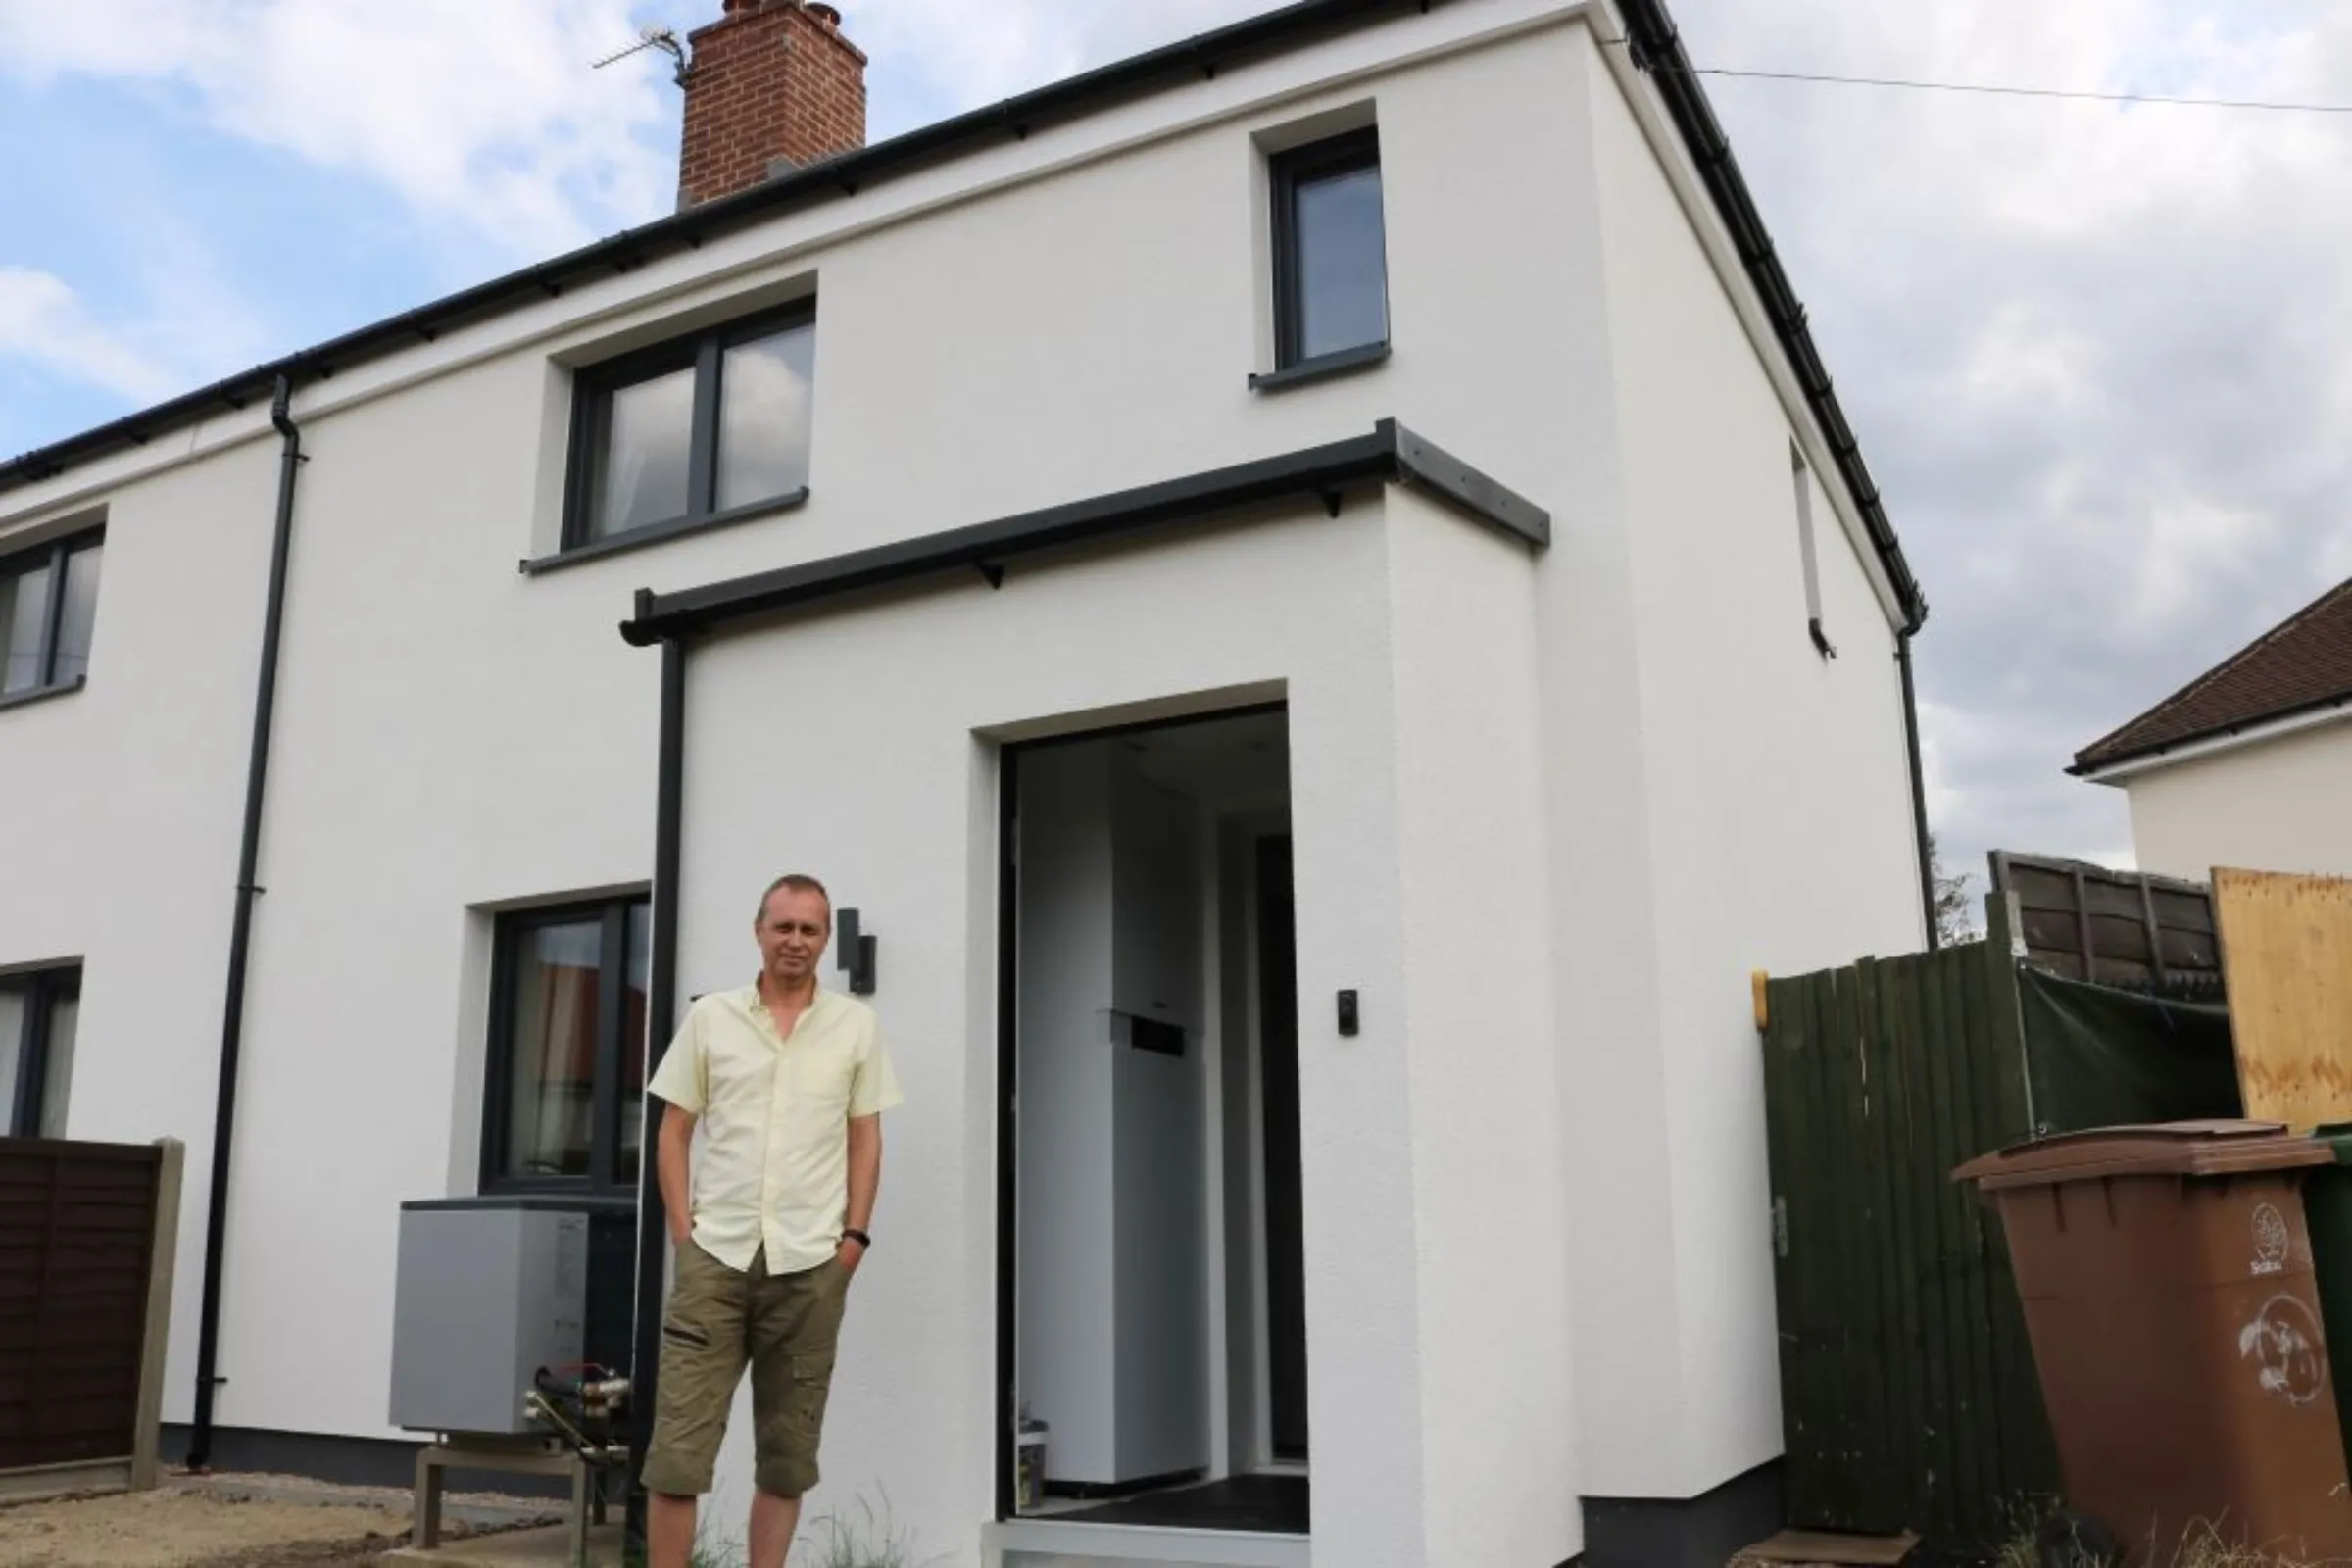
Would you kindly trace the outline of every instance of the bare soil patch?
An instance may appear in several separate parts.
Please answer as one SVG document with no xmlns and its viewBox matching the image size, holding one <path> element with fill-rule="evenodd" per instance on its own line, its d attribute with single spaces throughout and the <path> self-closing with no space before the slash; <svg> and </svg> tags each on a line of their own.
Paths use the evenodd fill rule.
<svg viewBox="0 0 2352 1568">
<path fill-rule="evenodd" d="M 152 1492 L 51 1499 L 0 1507 L 0 1563 L 12 1568 L 305 1568 L 374 1564 L 385 1552 L 405 1544 L 410 1524 L 406 1494 L 393 1491 L 331 1503 L 235 1498 L 193 1488 L 167 1486 Z M 466 1533 L 452 1527 L 444 1532 L 452 1539 Z"/>
</svg>

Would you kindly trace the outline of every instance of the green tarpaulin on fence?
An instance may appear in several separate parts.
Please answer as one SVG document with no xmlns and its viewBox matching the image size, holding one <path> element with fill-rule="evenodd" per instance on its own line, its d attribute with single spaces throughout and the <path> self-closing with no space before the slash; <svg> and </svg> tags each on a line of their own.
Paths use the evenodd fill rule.
<svg viewBox="0 0 2352 1568">
<path fill-rule="evenodd" d="M 2175 1002 L 2071 980 L 2021 967 L 2019 981 L 2032 1116 L 2038 1132 L 2047 1135 L 2112 1125 L 2242 1116 L 2228 1006 Z"/>
</svg>

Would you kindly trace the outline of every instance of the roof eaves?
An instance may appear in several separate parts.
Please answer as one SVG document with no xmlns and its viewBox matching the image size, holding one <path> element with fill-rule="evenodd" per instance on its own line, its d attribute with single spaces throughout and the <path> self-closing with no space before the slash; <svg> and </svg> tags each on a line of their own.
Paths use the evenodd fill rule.
<svg viewBox="0 0 2352 1568">
<path fill-rule="evenodd" d="M 1925 622 L 1929 609 L 1810 332 L 1806 313 L 1786 274 L 1734 154 L 1662 0 L 1619 0 L 1636 66 L 1651 75 L 1746 269 L 1893 586 L 1907 631 L 1916 632 Z"/>
<path fill-rule="evenodd" d="M 2086 749 L 2065 771 L 2071 776 L 2093 782 L 2113 781 L 2125 773 L 2136 773 L 2175 761 L 2185 761 L 2242 745 L 2282 737 L 2325 722 L 2352 709 L 2352 690 L 2337 695 L 2300 703 L 2095 758 Z"/>
<path fill-rule="evenodd" d="M 2185 704 L 2352 596 L 2352 578 L 2326 593 L 2156 704 L 2078 752 L 2068 773 L 2081 777 L 2224 736 L 2343 705 L 2352 699 L 2352 688 L 2271 708 L 2245 710 L 2180 734 L 2165 733 L 2145 742 L 2134 738 L 2135 732 L 2149 732 L 2165 713 Z"/>
</svg>

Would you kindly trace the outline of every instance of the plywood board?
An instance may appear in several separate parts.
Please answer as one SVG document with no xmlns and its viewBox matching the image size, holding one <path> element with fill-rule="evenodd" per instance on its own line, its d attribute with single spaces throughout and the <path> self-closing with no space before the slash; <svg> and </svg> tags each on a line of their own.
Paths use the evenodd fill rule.
<svg viewBox="0 0 2352 1568">
<path fill-rule="evenodd" d="M 2352 1120 L 2352 880 L 2217 868 L 2214 894 L 2241 1091 L 2247 1117 L 2283 1122 L 2298 1129 Z"/>
<path fill-rule="evenodd" d="M 1909 1533 L 1894 1537 L 1862 1537 L 1788 1531 L 1744 1550 L 1734 1561 L 1740 1565 L 1803 1564 L 1810 1568 L 1842 1568 L 1851 1564 L 1861 1568 L 1887 1568 L 1902 1563 L 1918 1545 L 1919 1537 Z"/>
</svg>

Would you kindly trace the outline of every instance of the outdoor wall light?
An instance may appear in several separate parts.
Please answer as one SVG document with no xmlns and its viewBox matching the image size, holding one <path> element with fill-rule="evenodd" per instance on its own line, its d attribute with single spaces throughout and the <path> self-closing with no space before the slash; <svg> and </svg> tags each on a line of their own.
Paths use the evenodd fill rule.
<svg viewBox="0 0 2352 1568">
<path fill-rule="evenodd" d="M 849 991 L 856 995 L 872 995 L 876 988 L 877 937 L 861 932 L 859 911 L 856 908 L 843 908 L 836 914 L 838 967 L 849 975 Z"/>
</svg>

